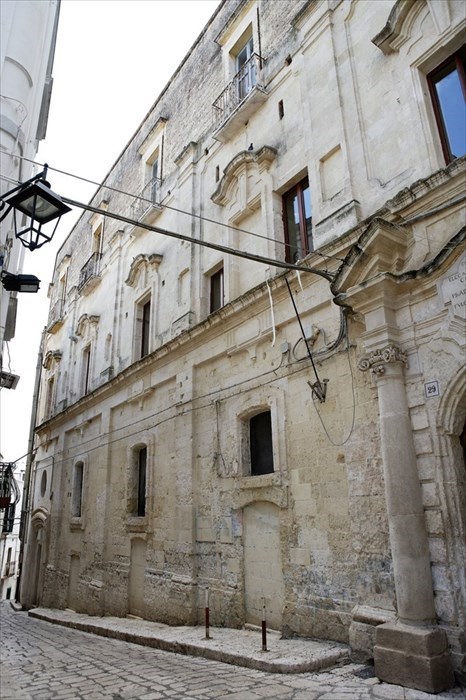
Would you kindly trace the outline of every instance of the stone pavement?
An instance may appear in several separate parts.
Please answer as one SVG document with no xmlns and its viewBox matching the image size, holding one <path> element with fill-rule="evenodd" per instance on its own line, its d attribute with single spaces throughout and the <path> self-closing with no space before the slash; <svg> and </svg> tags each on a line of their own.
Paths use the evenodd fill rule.
<svg viewBox="0 0 466 700">
<path fill-rule="evenodd" d="M 380 682 L 375 678 L 371 667 L 340 660 L 338 665 L 316 672 L 296 672 L 297 664 L 311 652 L 315 661 L 321 653 L 348 652 L 342 645 L 325 645 L 307 640 L 280 640 L 275 636 L 269 636 L 269 652 L 255 652 L 261 641 L 260 633 L 237 630 L 211 629 L 213 639 L 206 645 L 200 628 L 173 628 L 133 619 L 91 618 L 68 611 L 33 610 L 31 616 L 24 612 L 14 612 L 7 603 L 0 605 L 1 645 L 0 699 L 5 700 L 261 700 L 268 698 L 279 700 L 430 700 L 458 700 L 466 697 L 465 691 L 458 687 L 435 696 Z M 214 648 L 215 637 L 225 653 L 247 658 L 252 649 L 253 656 L 272 656 L 272 661 L 295 670 L 290 673 L 266 671 L 227 664 L 199 656 Z M 178 642 L 177 654 L 146 646 L 144 641 L 148 639 L 163 642 Z M 90 625 L 93 621 L 100 634 L 92 634 L 58 624 L 60 622 Z M 123 640 L 138 629 L 141 633 L 137 644 Z M 39 619 L 37 615 L 53 617 L 55 624 Z M 122 639 L 101 637 L 109 633 Z M 167 634 L 170 630 L 178 636 L 170 638 Z"/>
<path fill-rule="evenodd" d="M 316 641 L 308 639 L 281 639 L 279 633 L 267 630 L 267 651 L 262 651 L 262 638 L 260 629 L 244 629 L 210 628 L 209 639 L 205 639 L 205 627 L 170 626 L 137 618 L 97 617 L 76 613 L 70 610 L 53 610 L 42 608 L 30 610 L 29 615 L 42 620 L 107 637 L 192 656 L 199 656 L 239 666 L 277 673 L 297 673 L 314 671 L 344 663 L 349 661 L 349 646 L 331 641 Z"/>
</svg>

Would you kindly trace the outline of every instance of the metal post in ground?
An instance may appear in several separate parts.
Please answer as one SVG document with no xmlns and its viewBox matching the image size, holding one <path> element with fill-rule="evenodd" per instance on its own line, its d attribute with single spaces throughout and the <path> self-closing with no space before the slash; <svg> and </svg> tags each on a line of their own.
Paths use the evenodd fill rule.
<svg viewBox="0 0 466 700">
<path fill-rule="evenodd" d="M 266 618 L 266 612 L 265 597 L 261 600 L 263 601 L 262 610 L 262 651 L 268 651 L 267 648 L 267 641 Z"/>
<path fill-rule="evenodd" d="M 209 616 L 210 618 L 209 607 L 209 588 L 207 585 L 205 592 L 205 639 L 211 639 L 209 631 L 210 627 L 209 628 L 210 623 Z"/>
</svg>

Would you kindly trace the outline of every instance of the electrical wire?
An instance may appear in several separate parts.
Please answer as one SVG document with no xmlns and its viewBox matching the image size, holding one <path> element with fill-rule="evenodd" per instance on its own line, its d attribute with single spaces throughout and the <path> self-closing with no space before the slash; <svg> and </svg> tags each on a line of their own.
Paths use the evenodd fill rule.
<svg viewBox="0 0 466 700">
<path fill-rule="evenodd" d="M 66 197 L 61 197 L 62 201 L 68 205 L 73 206 L 102 215 L 136 227 L 187 242 L 193 244 L 216 250 L 223 253 L 288 270 L 310 272 L 324 278 L 331 283 L 335 277 L 333 273 L 315 268 L 302 265 L 300 266 L 285 262 L 235 249 L 229 247 L 195 238 L 172 231 L 140 222 L 137 222 L 132 219 L 116 213 L 76 201 Z"/>
<path fill-rule="evenodd" d="M 328 271 L 302 265 L 299 266 L 291 263 L 253 254 L 203 240 L 136 221 L 128 217 L 112 212 L 62 196 L 61 200 L 65 203 L 78 208 L 108 217 L 133 226 L 154 232 L 186 242 L 192 243 L 219 251 L 226 254 L 251 260 L 264 264 L 284 269 L 307 272 L 311 272 L 322 277 L 331 283 L 334 280 L 335 274 Z M 9 178 L 1 178 L 12 182 Z"/>
<path fill-rule="evenodd" d="M 331 436 L 325 425 L 324 421 L 320 413 L 313 394 L 312 395 L 312 401 L 318 417 L 328 440 L 334 447 L 340 447 L 346 444 L 349 440 L 354 431 L 356 407 L 355 387 L 355 383 L 353 370 L 350 357 L 349 335 L 347 325 L 345 322 L 346 330 L 347 345 L 346 349 L 351 379 L 352 401 L 352 414 L 351 425 L 347 437 L 341 442 L 335 442 Z"/>
<path fill-rule="evenodd" d="M 220 456 L 223 466 L 224 474 L 227 475 L 227 470 L 226 463 L 220 448 L 220 430 L 219 415 L 219 411 L 220 401 L 215 399 L 216 419 L 216 451 L 214 455 L 214 466 Z"/>
<path fill-rule="evenodd" d="M 82 454 L 84 448 L 87 454 L 104 447 L 108 447 L 122 440 L 133 437 L 148 430 L 146 426 L 128 433 L 127 430 L 162 415 L 168 411 L 173 410 L 172 405 L 158 411 L 146 417 L 138 419 L 121 427 L 103 434 L 99 436 L 99 444 L 94 447 L 87 448 L 87 446 L 95 442 L 97 438 L 93 438 L 80 442 L 78 451 L 68 455 L 62 459 L 55 460 L 56 465 L 62 464 Z M 227 400 L 241 394 L 244 390 L 244 385 L 273 373 L 275 375 L 269 380 L 248 388 L 249 391 L 265 386 L 289 377 L 307 369 L 307 367 L 302 365 L 302 360 L 290 363 L 287 367 L 299 365 L 294 371 L 289 371 L 285 374 L 277 376 L 277 371 L 283 367 L 283 358 L 278 368 L 273 368 L 253 377 L 232 384 L 227 387 L 217 389 L 195 397 L 192 401 L 200 401 L 223 393 L 227 394 L 221 399 L 217 399 L 216 403 L 220 404 L 220 400 Z M 149 429 L 156 429 L 165 423 L 190 414 L 196 411 L 211 408 L 212 402 L 198 406 L 194 406 L 150 424 Z M 37 451 L 47 445 L 47 440 L 35 446 L 33 450 L 14 460 L 13 464 L 31 455 L 34 458 Z M 124 429 L 125 434 L 102 443 L 103 439 L 116 434 Z M 337 446 L 332 440 L 323 426 L 329 440 Z M 354 427 L 354 412 L 351 433 Z M 332 347 L 337 348 L 336 340 Z M 73 448 L 67 448 L 69 452 Z M 339 337 L 343 334 L 341 330 Z M 352 368 L 350 364 L 350 372 Z M 219 454 L 223 459 L 223 455 Z M 321 418 L 318 413 L 321 422 Z"/>
<path fill-rule="evenodd" d="M 312 366 L 316 379 L 318 385 L 322 385 L 321 384 L 314 362 L 311 351 L 309 346 L 299 314 L 297 308 L 287 277 L 285 275 L 285 280 L 286 284 L 294 309 L 300 328 L 308 353 L 308 356 L 311 362 Z"/>
<path fill-rule="evenodd" d="M 83 448 L 88 453 L 107 447 L 122 440 L 133 437 L 149 429 L 155 429 L 167 422 L 182 417 L 199 410 L 212 408 L 212 401 L 199 406 L 193 406 L 182 411 L 168 416 L 156 422 L 151 422 L 149 426 L 141 427 L 131 432 L 125 432 L 148 421 L 152 421 L 168 411 L 173 411 L 173 406 L 166 407 L 144 418 L 139 418 L 133 422 L 98 436 L 99 444 L 94 447 L 86 448 L 98 439 L 93 438 L 80 442 L 75 451 L 62 459 L 55 460 L 56 465 L 64 463 L 83 453 Z M 191 401 L 196 402 L 216 396 L 225 394 L 220 400 L 227 400 L 239 395 L 245 391 L 244 385 L 272 374 L 275 375 L 267 381 L 261 382 L 252 386 L 246 390 L 251 391 L 284 379 L 306 370 L 308 366 L 304 366 L 300 363 L 291 363 L 287 367 L 298 365 L 295 369 L 277 376 L 276 372 L 278 368 L 273 368 L 253 377 L 232 384 L 226 387 L 213 390 L 202 395 L 196 397 Z M 25 457 L 32 455 L 49 443 L 44 441 L 35 446 L 34 450 L 15 460 L 16 462 Z M 103 443 L 104 439 L 116 434 L 121 431 L 125 431 L 124 435 L 118 436 Z M 68 448 L 69 453 L 74 448 Z"/>
<path fill-rule="evenodd" d="M 323 358 L 327 355 L 335 350 L 341 343 L 345 334 L 345 329 L 347 322 L 347 307 L 340 307 L 340 325 L 338 334 L 335 340 L 329 345 L 320 350 L 313 350 L 313 358 Z M 304 339 L 300 336 L 294 345 L 291 351 L 293 357 L 296 362 L 302 362 L 308 359 L 308 355 L 301 357 L 297 357 L 296 350 L 299 344 L 303 342 Z M 325 341 L 325 334 L 324 336 L 324 343 Z"/>
<path fill-rule="evenodd" d="M 223 227 L 231 230 L 276 243 L 288 249 L 291 249 L 291 244 L 279 239 L 269 237 L 213 219 L 177 208 L 167 204 L 159 203 L 165 209 Z M 89 179 L 48 165 L 48 169 L 52 171 L 93 185 L 100 189 L 106 189 L 132 198 L 150 204 L 154 204 L 153 200 L 145 198 L 115 187 L 94 181 Z M 335 260 L 339 262 L 344 262 L 343 258 L 338 257 L 325 254 L 319 251 L 313 251 L 314 255 L 330 260 Z M 42 168 L 46 166 L 24 156 L 14 155 L 18 158 Z M 19 183 L 3 176 L 5 180 L 15 184 Z M 7 155 L 13 156 L 13 153 L 6 152 Z"/>
</svg>

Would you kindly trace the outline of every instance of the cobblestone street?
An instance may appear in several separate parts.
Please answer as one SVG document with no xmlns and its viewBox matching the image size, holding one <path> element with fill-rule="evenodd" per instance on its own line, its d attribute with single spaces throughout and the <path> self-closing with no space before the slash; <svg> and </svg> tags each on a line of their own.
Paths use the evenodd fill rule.
<svg viewBox="0 0 466 700">
<path fill-rule="evenodd" d="M 16 612 L 4 602 L 1 606 L 1 677 L 0 696 L 2 700 L 71 700 L 83 698 L 95 700 L 124 700 L 128 699 L 149 700 L 167 699 L 206 700 L 258 700 L 266 698 L 289 700 L 424 700 L 431 698 L 445 698 L 458 700 L 466 695 L 458 688 L 435 696 L 382 683 L 369 675 L 371 669 L 357 664 L 350 664 L 319 673 L 277 674 L 248 669 L 201 658 L 188 657 L 102 637 L 58 626 L 29 617 L 26 612 Z"/>
</svg>

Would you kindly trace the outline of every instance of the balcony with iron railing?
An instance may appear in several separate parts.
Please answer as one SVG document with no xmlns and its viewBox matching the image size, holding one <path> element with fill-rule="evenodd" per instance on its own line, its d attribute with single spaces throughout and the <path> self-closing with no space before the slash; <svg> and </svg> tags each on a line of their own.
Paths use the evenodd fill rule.
<svg viewBox="0 0 466 700">
<path fill-rule="evenodd" d="M 99 283 L 101 278 L 100 273 L 100 261 L 102 256 L 101 253 L 94 252 L 87 261 L 80 271 L 78 286 L 78 291 L 82 293 L 87 293 Z"/>
<path fill-rule="evenodd" d="M 221 141 L 226 141 L 235 133 L 240 126 L 247 122 L 257 109 L 259 105 L 263 104 L 267 97 L 262 81 L 262 69 L 264 61 L 259 55 L 253 53 L 213 103 L 213 119 L 216 138 Z"/>
<path fill-rule="evenodd" d="M 161 198 L 161 184 L 162 182 L 160 178 L 155 177 L 148 181 L 139 193 L 135 197 L 131 207 L 130 217 L 134 220 L 149 223 L 150 214 L 157 213 L 161 210 L 160 200 Z"/>
<path fill-rule="evenodd" d="M 16 571 L 16 562 L 14 561 L 10 561 L 5 564 L 4 571 L 2 577 L 3 578 L 7 578 L 15 575 Z"/>
<path fill-rule="evenodd" d="M 49 313 L 47 327 L 47 332 L 53 333 L 57 330 L 63 325 L 64 321 L 64 299 L 60 299 L 51 306 Z"/>
</svg>

